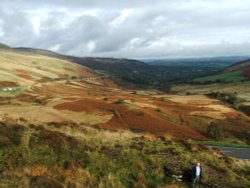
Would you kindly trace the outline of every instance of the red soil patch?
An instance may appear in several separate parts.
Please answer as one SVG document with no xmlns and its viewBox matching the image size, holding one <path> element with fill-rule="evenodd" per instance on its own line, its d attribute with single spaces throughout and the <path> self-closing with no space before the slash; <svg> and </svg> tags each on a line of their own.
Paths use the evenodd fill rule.
<svg viewBox="0 0 250 188">
<path fill-rule="evenodd" d="M 4 97 L 0 97 L 0 105 L 4 105 L 8 104 L 8 99 Z"/>
<path fill-rule="evenodd" d="M 32 95 L 26 94 L 21 94 L 17 96 L 16 99 L 18 99 L 20 101 L 30 103 L 34 102 L 37 98 L 37 97 Z"/>
<path fill-rule="evenodd" d="M 20 69 L 14 69 L 18 72 L 17 76 L 18 76 L 25 79 L 29 80 L 33 80 L 33 78 L 26 70 Z"/>
<path fill-rule="evenodd" d="M 60 110 L 68 110 L 78 112 L 86 112 L 90 113 L 96 111 L 108 111 L 113 108 L 114 105 L 113 104 L 109 104 L 101 100 L 90 99 L 86 98 L 87 99 L 82 99 L 77 101 L 69 102 L 62 103 L 55 106 L 54 107 L 55 109 Z"/>
<path fill-rule="evenodd" d="M 0 87 L 16 87 L 19 85 L 15 82 L 5 81 L 0 81 Z"/>
<path fill-rule="evenodd" d="M 230 112 L 229 112 L 225 114 L 228 120 L 229 119 L 235 119 L 239 117 L 240 113 Z"/>
<path fill-rule="evenodd" d="M 34 87 L 32 91 L 37 94 L 42 95 L 50 96 L 50 97 L 67 96 L 73 97 L 71 96 L 83 96 L 86 92 L 87 91 L 83 88 L 78 88 L 72 87 L 69 85 L 64 84 L 60 83 L 56 83 L 54 84 L 45 84 L 40 87 Z"/>
<path fill-rule="evenodd" d="M 158 135 L 169 135 L 181 139 L 206 139 L 207 130 L 209 123 L 214 119 L 206 117 L 197 117 L 189 115 L 191 111 L 207 111 L 207 108 L 201 108 L 197 105 L 193 104 L 181 104 L 169 101 L 162 101 L 145 96 L 129 94 L 124 93 L 119 91 L 115 91 L 108 88 L 98 87 L 91 85 L 91 88 L 72 87 L 71 85 L 67 85 L 58 83 L 53 85 L 45 84 L 41 87 L 35 88 L 33 91 L 40 95 L 54 96 L 56 97 L 60 96 L 65 98 L 70 101 L 53 106 L 55 109 L 62 110 L 69 110 L 77 112 L 82 112 L 93 113 L 97 112 L 103 114 L 113 114 L 113 119 L 106 123 L 98 125 L 101 128 L 114 130 L 121 129 L 142 130 Z M 155 109 L 140 107 L 136 110 L 129 110 L 128 106 L 109 103 L 115 101 L 120 98 L 130 100 L 135 100 L 135 102 L 147 103 L 152 104 L 160 108 L 162 112 L 156 112 Z M 226 132 L 231 131 L 233 135 L 237 136 L 240 132 L 233 132 L 233 128 L 240 127 L 241 131 L 245 132 L 249 132 L 249 126 L 244 126 L 248 120 L 237 121 L 240 119 L 235 114 L 231 114 L 233 115 L 224 120 L 218 121 L 219 122 L 229 123 L 235 120 L 234 125 L 224 127 Z M 108 102 L 101 99 L 106 96 L 108 97 Z M 160 114 L 166 114 L 166 117 Z M 178 120 L 182 121 L 181 124 Z M 173 118 L 173 122 L 170 118 Z M 176 123 L 180 124 L 182 125 L 177 125 Z"/>
<path fill-rule="evenodd" d="M 108 129 L 138 129 L 158 135 L 168 134 L 181 139 L 189 138 L 198 139 L 206 139 L 200 133 L 190 128 L 184 126 L 176 125 L 161 118 L 156 115 L 152 112 L 144 110 L 143 111 L 137 110 L 130 110 L 124 105 L 119 105 L 107 103 L 103 101 L 99 100 L 89 99 L 85 99 L 72 102 L 68 102 L 57 105 L 53 108 L 60 110 L 70 110 L 74 111 L 79 112 L 85 111 L 90 113 L 95 111 L 100 110 L 107 113 L 113 113 L 114 116 L 112 120 L 107 123 L 99 125 L 100 127 Z"/>
<path fill-rule="evenodd" d="M 16 69 L 14 70 L 21 74 L 27 74 L 29 73 L 25 70 L 21 69 Z"/>
<path fill-rule="evenodd" d="M 152 113 L 146 112 L 148 111 L 126 110 L 117 110 L 116 112 L 116 116 L 109 122 L 102 125 L 101 126 L 101 127 L 106 128 L 113 128 L 117 127 L 117 128 L 121 127 L 131 129 L 137 129 L 152 133 L 158 135 L 168 134 L 180 139 L 205 139 L 205 137 L 203 136 L 198 132 L 188 127 L 187 127 L 180 125 L 176 125 L 157 116 Z"/>
<path fill-rule="evenodd" d="M 20 74 L 20 73 L 16 75 L 19 77 L 24 78 L 24 79 L 33 81 L 33 77 L 27 74 Z"/>
</svg>

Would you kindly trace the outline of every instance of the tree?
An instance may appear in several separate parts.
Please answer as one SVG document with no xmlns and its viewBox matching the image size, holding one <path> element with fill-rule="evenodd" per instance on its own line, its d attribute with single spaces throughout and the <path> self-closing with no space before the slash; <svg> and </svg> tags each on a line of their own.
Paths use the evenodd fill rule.
<svg viewBox="0 0 250 188">
<path fill-rule="evenodd" d="M 208 128 L 208 132 L 209 136 L 216 140 L 220 140 L 224 138 L 223 128 L 219 125 L 213 122 L 211 122 Z"/>
</svg>

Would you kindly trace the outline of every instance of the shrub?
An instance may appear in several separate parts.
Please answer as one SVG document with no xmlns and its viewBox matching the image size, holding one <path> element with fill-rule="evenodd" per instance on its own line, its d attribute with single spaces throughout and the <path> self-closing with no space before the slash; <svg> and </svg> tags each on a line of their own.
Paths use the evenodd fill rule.
<svg viewBox="0 0 250 188">
<path fill-rule="evenodd" d="M 136 95 L 137 93 L 137 91 L 133 91 L 132 94 Z"/>
<path fill-rule="evenodd" d="M 217 92 L 213 92 L 207 95 L 210 97 L 215 98 L 227 103 L 234 105 L 235 104 L 238 102 L 239 102 L 239 100 L 236 94 L 234 93 L 223 93 Z"/>
<path fill-rule="evenodd" d="M 209 136 L 217 140 L 223 139 L 224 137 L 223 129 L 222 128 L 220 125 L 216 124 L 213 122 L 209 125 L 208 130 L 208 132 Z"/>
<path fill-rule="evenodd" d="M 136 115 L 140 116 L 144 116 L 144 112 L 143 111 L 139 111 L 135 113 L 137 114 Z"/>
<path fill-rule="evenodd" d="M 113 103 L 115 104 L 124 104 L 125 103 L 123 99 L 118 99 L 118 100 Z"/>
<path fill-rule="evenodd" d="M 50 77 L 49 77 L 46 76 L 42 77 L 40 81 L 43 82 L 50 82 L 54 81 L 54 79 Z"/>
<path fill-rule="evenodd" d="M 160 108 L 156 108 L 155 111 L 157 112 L 161 112 L 161 109 Z"/>
<path fill-rule="evenodd" d="M 250 116 L 250 106 L 241 105 L 240 107 L 239 105 L 239 109 L 249 116 Z"/>
<path fill-rule="evenodd" d="M 130 128 L 130 131 L 136 133 L 141 133 L 145 132 L 145 130 L 141 128 Z"/>
<path fill-rule="evenodd" d="M 109 100 L 108 97 L 104 97 L 103 99 L 104 101 L 108 101 Z"/>
<path fill-rule="evenodd" d="M 65 82 L 66 86 L 67 85 L 71 84 L 70 80 L 67 79 Z"/>
<path fill-rule="evenodd" d="M 160 101 L 165 101 L 165 98 L 164 97 L 160 97 Z"/>
</svg>

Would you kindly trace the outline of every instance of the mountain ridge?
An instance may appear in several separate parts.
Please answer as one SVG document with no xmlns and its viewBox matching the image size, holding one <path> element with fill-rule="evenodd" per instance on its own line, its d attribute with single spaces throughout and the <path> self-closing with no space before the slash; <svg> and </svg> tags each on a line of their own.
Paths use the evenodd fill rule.
<svg viewBox="0 0 250 188">
<path fill-rule="evenodd" d="M 222 68 L 205 67 L 207 66 L 201 67 L 200 66 L 194 67 L 185 65 L 181 66 L 170 66 L 168 67 L 160 65 L 150 65 L 141 61 L 122 58 L 92 57 L 77 57 L 66 55 L 64 55 L 46 50 L 29 48 L 11 48 L 14 50 L 21 52 L 28 53 L 32 53 L 44 55 L 59 58 L 63 60 L 70 61 L 82 65 L 100 73 L 107 74 L 116 79 L 122 87 L 135 88 L 135 87 L 144 89 L 146 88 L 153 89 L 151 88 L 159 89 L 164 91 L 168 91 L 172 84 L 180 82 L 187 82 L 193 78 L 208 74 L 217 71 Z"/>
</svg>

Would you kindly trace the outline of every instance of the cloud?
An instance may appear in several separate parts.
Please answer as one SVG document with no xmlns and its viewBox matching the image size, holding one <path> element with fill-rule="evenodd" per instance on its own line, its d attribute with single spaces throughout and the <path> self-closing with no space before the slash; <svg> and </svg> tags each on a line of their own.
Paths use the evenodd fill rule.
<svg viewBox="0 0 250 188">
<path fill-rule="evenodd" d="M 0 0 L 0 42 L 13 46 L 22 46 L 38 48 L 43 48 L 57 51 L 61 53 L 80 56 L 107 56 L 132 58 L 143 57 L 168 57 L 201 56 L 240 55 L 247 55 L 250 51 L 250 11 L 249 13 L 250 3 L 248 0 L 206 0 L 202 1 L 198 0 L 178 0 L 174 1 L 168 0 L 162 0 L 154 1 L 150 0 L 136 1 L 129 1 L 125 0 L 115 1 L 107 0 L 97 1 L 77 0 L 73 1 L 63 0 L 46 0 L 36 1 L 14 0 L 10 1 L 4 0 Z"/>
</svg>

